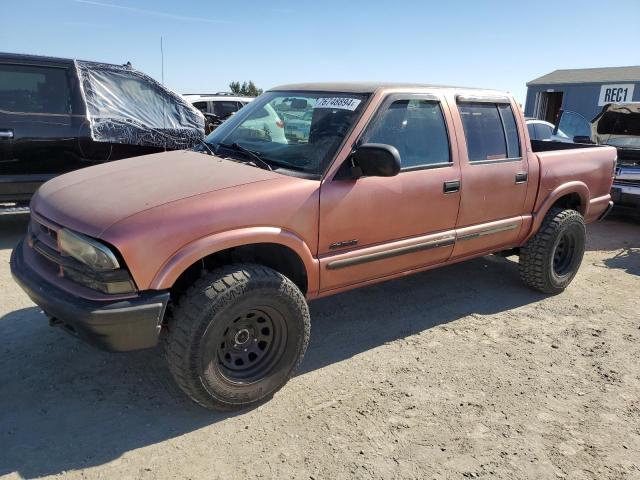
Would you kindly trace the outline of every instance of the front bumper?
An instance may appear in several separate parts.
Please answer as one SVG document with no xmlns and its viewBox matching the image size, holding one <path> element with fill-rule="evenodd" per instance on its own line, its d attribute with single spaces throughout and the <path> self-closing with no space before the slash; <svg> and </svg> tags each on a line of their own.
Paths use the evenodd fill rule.
<svg viewBox="0 0 640 480">
<path fill-rule="evenodd" d="M 623 184 L 618 184 L 614 181 L 611 191 L 611 197 L 615 204 L 617 210 L 634 210 L 638 213 L 640 213 L 640 186 Z"/>
<path fill-rule="evenodd" d="M 106 301 L 91 300 L 79 297 L 59 288 L 43 278 L 24 261 L 23 242 L 20 242 L 12 252 L 10 263 L 13 278 L 34 302 L 52 319 L 51 324 L 64 326 L 66 330 L 100 349 L 111 351 L 127 351 L 148 348 L 156 346 L 161 325 L 169 298 L 169 293 L 165 291 L 152 291 L 142 292 L 131 298 Z"/>
</svg>

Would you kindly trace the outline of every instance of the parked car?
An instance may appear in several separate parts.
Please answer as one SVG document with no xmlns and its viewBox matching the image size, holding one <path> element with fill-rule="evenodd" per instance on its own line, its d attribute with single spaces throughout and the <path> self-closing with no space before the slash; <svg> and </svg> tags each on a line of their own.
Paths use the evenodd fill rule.
<svg viewBox="0 0 640 480">
<path fill-rule="evenodd" d="M 612 104 L 605 105 L 600 113 L 590 122 L 591 140 L 596 144 L 613 146 L 617 149 L 618 155 L 616 173 L 611 194 L 617 208 L 621 211 L 625 210 L 630 213 L 640 215 L 640 102 Z"/>
<path fill-rule="evenodd" d="M 551 140 L 552 138 L 555 127 L 553 124 L 543 120 L 533 119 L 526 119 L 526 123 L 530 139 L 533 140 Z"/>
<path fill-rule="evenodd" d="M 529 287 L 549 295 L 566 289 L 578 271 L 585 247 L 585 224 L 604 217 L 612 205 L 610 193 L 616 156 L 615 148 L 528 140 L 524 118 L 515 100 L 509 94 L 495 91 L 443 87 L 361 83 L 315 84 L 284 85 L 264 93 L 211 133 L 194 151 L 168 152 L 93 167 L 52 179 L 34 195 L 28 236 L 12 251 L 11 266 L 13 277 L 52 321 L 103 349 L 121 351 L 153 347 L 162 335 L 169 367 L 178 385 L 196 402 L 208 408 L 230 410 L 253 406 L 267 399 L 284 385 L 302 360 L 311 333 L 308 300 L 493 253 L 518 254 L 522 281 Z M 263 114 L 283 99 L 294 96 L 307 101 L 313 112 L 307 143 L 283 143 L 263 131 L 280 129 L 277 118 Z"/>
<path fill-rule="evenodd" d="M 216 128 L 223 122 L 245 105 L 252 101 L 255 98 L 249 97 L 237 96 L 229 92 L 220 92 L 213 94 L 184 94 L 183 97 L 195 107 L 202 112 L 206 119 L 205 129 L 207 134 Z"/>
<path fill-rule="evenodd" d="M 300 117 L 292 116 L 285 120 L 285 135 L 289 141 L 304 142 L 308 142 L 313 116 L 313 110 L 309 109 Z"/>
<path fill-rule="evenodd" d="M 567 111 L 561 113 L 559 126 L 562 125 L 565 130 L 557 135 L 564 141 L 572 141 L 576 143 L 592 143 L 612 146 L 617 149 L 618 156 L 616 172 L 611 194 L 618 211 L 630 213 L 640 214 L 640 102 L 627 102 L 629 103 L 608 104 L 604 106 L 599 114 L 589 122 L 582 115 Z"/>
<path fill-rule="evenodd" d="M 57 175 L 98 163 L 173 149 L 189 148 L 201 141 L 204 135 L 204 121 L 202 115 L 179 96 L 129 65 L 115 65 L 57 58 L 0 53 L 0 214 L 28 211 L 28 201 L 41 184 Z"/>
</svg>

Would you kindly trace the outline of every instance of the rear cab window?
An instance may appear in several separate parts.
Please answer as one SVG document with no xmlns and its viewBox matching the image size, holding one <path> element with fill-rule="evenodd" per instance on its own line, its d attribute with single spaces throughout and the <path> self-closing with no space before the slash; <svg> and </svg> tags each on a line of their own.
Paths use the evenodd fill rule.
<svg viewBox="0 0 640 480">
<path fill-rule="evenodd" d="M 406 171 L 450 165 L 451 157 L 448 132 L 440 103 L 436 97 L 416 95 L 409 96 L 393 95 L 383 105 L 372 122 L 367 128 L 361 139 L 361 143 L 380 143 L 394 146 L 400 153 L 402 171 Z"/>
<path fill-rule="evenodd" d="M 513 112 L 510 104 L 504 103 L 480 102 L 459 102 L 458 107 L 462 120 L 467 147 L 469 162 L 486 162 L 508 160 L 521 158 L 521 150 L 518 132 Z"/>
<path fill-rule="evenodd" d="M 47 114 L 72 114 L 72 105 L 67 68 L 63 67 L 22 65 L 16 64 L 0 64 L 0 110 L 12 113 Z"/>
</svg>

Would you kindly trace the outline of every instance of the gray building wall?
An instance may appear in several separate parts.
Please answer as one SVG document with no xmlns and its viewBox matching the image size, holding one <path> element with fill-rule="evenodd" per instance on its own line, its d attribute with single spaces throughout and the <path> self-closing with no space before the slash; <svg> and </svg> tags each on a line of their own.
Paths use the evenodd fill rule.
<svg viewBox="0 0 640 480">
<path fill-rule="evenodd" d="M 601 110 L 603 106 L 598 106 L 598 102 L 602 85 L 617 84 L 634 84 L 633 101 L 640 101 L 640 82 L 622 81 L 610 81 L 599 83 L 561 84 L 535 85 L 528 86 L 525 107 L 525 115 L 529 117 L 533 117 L 534 113 L 536 94 L 540 92 L 552 91 L 557 92 L 563 92 L 562 109 L 572 111 L 579 113 L 589 120 L 595 117 Z"/>
</svg>

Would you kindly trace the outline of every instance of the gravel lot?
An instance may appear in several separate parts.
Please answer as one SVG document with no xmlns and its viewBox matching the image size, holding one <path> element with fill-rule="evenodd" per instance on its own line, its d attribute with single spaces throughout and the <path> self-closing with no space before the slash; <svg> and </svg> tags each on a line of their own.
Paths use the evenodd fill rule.
<svg viewBox="0 0 640 480">
<path fill-rule="evenodd" d="M 45 318 L 9 277 L 9 253 L 26 227 L 25 219 L 0 219 L 0 477 L 139 478 L 299 478 L 304 479 L 369 478 L 640 479 L 640 223 L 619 218 L 589 226 L 588 250 L 577 278 L 563 294 L 548 298 L 522 287 L 514 260 L 489 257 L 312 302 L 312 340 L 300 373 L 270 402 L 252 411 L 231 415 L 214 414 L 189 403 L 170 381 L 159 351 L 115 355 L 99 352 L 48 326 Z"/>
</svg>

